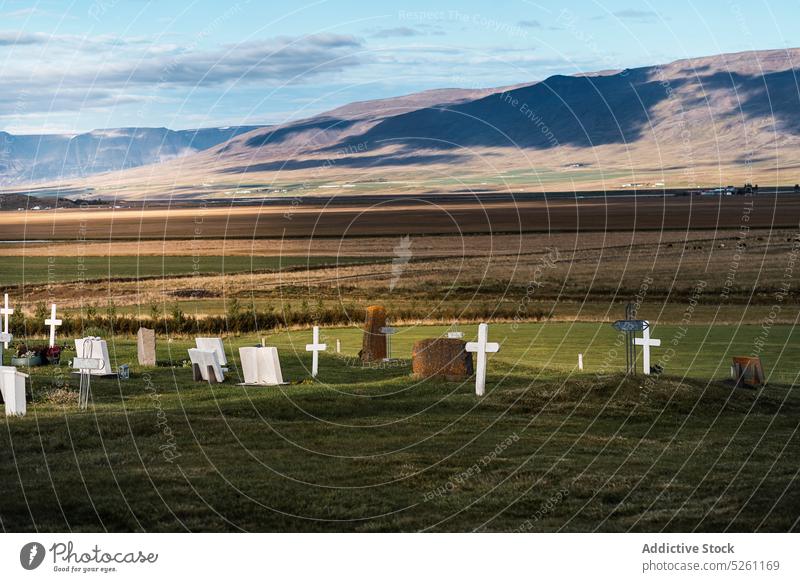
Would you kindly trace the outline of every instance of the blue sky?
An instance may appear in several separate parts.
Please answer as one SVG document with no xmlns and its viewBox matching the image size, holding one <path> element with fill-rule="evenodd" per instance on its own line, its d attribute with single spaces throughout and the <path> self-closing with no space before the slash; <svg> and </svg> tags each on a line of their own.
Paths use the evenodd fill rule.
<svg viewBox="0 0 800 582">
<path fill-rule="evenodd" d="M 307 2 L 93 0 L 23 2 L 0 0 L 0 129 L 15 133 L 70 132 L 125 126 L 205 127 L 218 125 L 272 123 L 308 116 L 352 101 L 394 96 L 432 88 L 497 86 L 540 80 L 552 75 L 632 67 L 712 54 L 800 45 L 800 3 L 793 1 L 696 0 L 661 3 L 628 0 L 536 2 L 521 0 L 466 1 L 420 0 L 391 2 L 342 0 Z"/>
</svg>

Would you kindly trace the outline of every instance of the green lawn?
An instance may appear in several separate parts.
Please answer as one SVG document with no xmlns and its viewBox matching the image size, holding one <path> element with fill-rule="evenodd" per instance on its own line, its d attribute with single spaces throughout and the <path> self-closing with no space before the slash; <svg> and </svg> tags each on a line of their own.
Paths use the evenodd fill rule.
<svg viewBox="0 0 800 582">
<path fill-rule="evenodd" d="M 273 271 L 286 268 L 325 265 L 364 263 L 376 262 L 379 258 L 320 256 L 315 257 L 293 256 L 278 257 L 270 256 L 167 256 L 140 256 L 100 257 L 94 256 L 20 257 L 4 257 L 3 279 L 6 284 L 13 285 L 24 283 L 64 282 L 86 280 L 151 277 L 235 273 L 258 271 Z"/>
<path fill-rule="evenodd" d="M 133 365 L 134 377 L 126 382 L 95 380 L 93 409 L 82 414 L 51 388 L 65 379 L 66 368 L 35 368 L 28 417 L 7 419 L 0 440 L 4 470 L 0 485 L 0 524 L 4 530 L 307 531 L 485 530 L 490 531 L 645 531 L 798 530 L 800 490 L 797 486 L 800 402 L 792 384 L 800 369 L 795 332 L 785 325 L 772 328 L 762 355 L 772 382 L 763 390 L 733 390 L 723 382 L 731 353 L 749 354 L 761 327 L 690 328 L 665 366 L 669 374 L 659 379 L 625 379 L 620 373 L 623 352 L 613 357 L 615 335 L 607 324 L 547 324 L 491 325 L 490 339 L 503 342 L 502 350 L 490 361 L 487 396 L 477 400 L 472 383 L 413 382 L 407 364 L 366 370 L 349 358 L 358 351 L 360 332 L 355 329 L 324 330 L 330 347 L 340 338 L 345 354 L 323 356 L 318 383 L 309 380 L 308 331 L 273 334 L 267 341 L 279 347 L 287 386 L 270 388 L 236 387 L 237 359 L 232 360 L 229 383 L 216 386 L 192 383 L 189 368 L 163 366 L 145 370 Z M 395 356 L 407 358 L 413 340 L 442 334 L 444 327 L 403 328 L 394 339 Z M 159 340 L 158 357 L 164 363 L 184 360 L 188 339 Z M 126 337 L 109 343 L 118 364 L 135 360 L 135 342 Z M 653 330 L 666 347 L 654 353 L 655 364 L 679 329 L 664 325 Z M 229 338 L 230 353 L 257 342 L 257 337 Z M 581 375 L 573 370 L 578 350 L 584 353 L 588 369 Z M 469 340 L 476 326 L 463 326 Z"/>
</svg>

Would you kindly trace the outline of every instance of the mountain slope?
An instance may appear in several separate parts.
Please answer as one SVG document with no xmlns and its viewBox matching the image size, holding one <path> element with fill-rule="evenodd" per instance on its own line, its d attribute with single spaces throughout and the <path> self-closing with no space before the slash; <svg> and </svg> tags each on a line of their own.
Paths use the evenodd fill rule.
<svg viewBox="0 0 800 582">
<path fill-rule="evenodd" d="M 791 184 L 800 181 L 800 70 L 800 48 L 712 56 L 635 69 L 569 76 L 557 75 L 537 83 L 491 90 L 431 92 L 401 98 L 354 104 L 309 119 L 253 130 L 205 151 L 162 164 L 108 175 L 81 183 L 124 198 L 170 195 L 179 197 L 292 194 L 329 194 L 346 187 L 349 193 L 496 190 L 579 190 L 623 187 L 628 184 L 664 184 L 668 187 L 695 187 L 734 183 Z"/>
</svg>

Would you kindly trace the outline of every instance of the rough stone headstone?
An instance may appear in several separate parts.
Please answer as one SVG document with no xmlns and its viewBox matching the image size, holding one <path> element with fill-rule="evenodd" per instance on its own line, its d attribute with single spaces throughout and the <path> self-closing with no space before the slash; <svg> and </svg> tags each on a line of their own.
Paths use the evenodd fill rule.
<svg viewBox="0 0 800 582">
<path fill-rule="evenodd" d="M 466 351 L 466 344 L 463 340 L 452 338 L 421 339 L 415 343 L 412 350 L 412 373 L 417 378 L 427 378 L 436 377 L 443 378 L 449 381 L 460 381 L 469 378 L 474 372 L 472 354 Z"/>
<path fill-rule="evenodd" d="M 137 343 L 138 361 L 141 366 L 156 366 L 156 345 L 155 332 L 154 330 L 142 327 L 138 330 L 137 337 Z"/>
<path fill-rule="evenodd" d="M 369 306 L 366 311 L 366 318 L 360 358 L 362 362 L 379 362 L 383 360 L 387 357 L 387 352 L 386 335 L 379 330 L 386 327 L 386 309 L 382 306 Z"/>
</svg>

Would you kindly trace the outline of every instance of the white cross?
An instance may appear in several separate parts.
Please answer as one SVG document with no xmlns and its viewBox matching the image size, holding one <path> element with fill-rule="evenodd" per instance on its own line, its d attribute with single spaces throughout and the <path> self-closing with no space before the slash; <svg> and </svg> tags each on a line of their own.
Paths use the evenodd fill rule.
<svg viewBox="0 0 800 582">
<path fill-rule="evenodd" d="M 4 324 L 3 329 L 5 334 L 9 334 L 9 316 L 14 314 L 14 309 L 9 309 L 9 297 L 7 293 L 4 296 L 4 302 L 5 304 L 3 308 L 0 308 L 0 312 L 4 317 Z M 8 349 L 8 342 L 4 342 L 4 348 Z"/>
<path fill-rule="evenodd" d="M 387 353 L 386 360 L 391 360 L 391 338 L 393 334 L 397 332 L 396 328 L 389 326 L 385 327 L 381 327 L 379 331 L 386 336 L 386 351 Z"/>
<path fill-rule="evenodd" d="M 50 347 L 55 347 L 55 341 L 56 327 L 60 326 L 63 322 L 59 319 L 56 319 L 56 305 L 52 303 L 51 308 L 51 318 L 45 320 L 45 325 L 50 327 Z"/>
<path fill-rule="evenodd" d="M 316 377 L 318 373 L 319 356 L 319 352 L 327 349 L 327 344 L 321 344 L 319 340 L 319 326 L 313 326 L 313 344 L 306 344 L 306 351 L 310 351 L 313 352 L 312 359 L 312 377 Z"/>
<path fill-rule="evenodd" d="M 476 353 L 477 357 L 476 384 L 476 395 L 481 396 L 485 394 L 486 371 L 487 363 L 487 353 L 495 353 L 499 351 L 500 347 L 499 343 L 492 343 L 488 342 L 488 325 L 482 322 L 479 326 L 477 342 L 468 342 L 466 345 L 466 351 Z"/>
<path fill-rule="evenodd" d="M 645 326 L 642 333 L 643 337 L 634 339 L 634 344 L 642 346 L 643 373 L 646 375 L 650 375 L 650 346 L 657 347 L 661 345 L 660 339 L 651 339 L 650 334 L 650 325 L 648 321 L 645 321 Z"/>
</svg>

